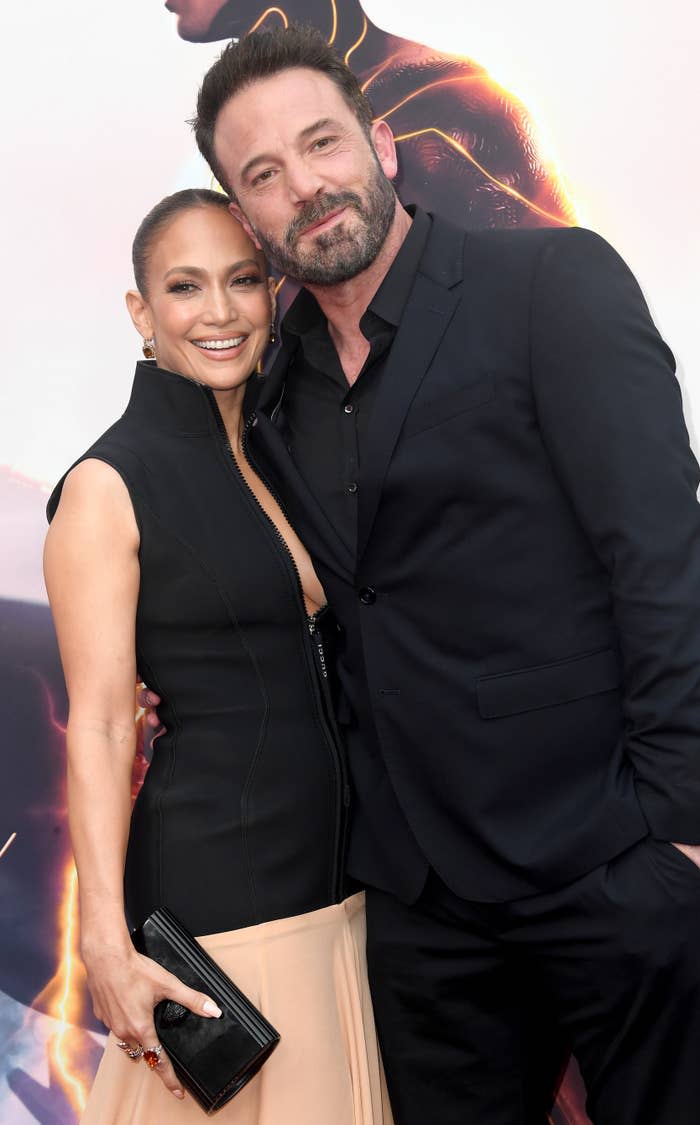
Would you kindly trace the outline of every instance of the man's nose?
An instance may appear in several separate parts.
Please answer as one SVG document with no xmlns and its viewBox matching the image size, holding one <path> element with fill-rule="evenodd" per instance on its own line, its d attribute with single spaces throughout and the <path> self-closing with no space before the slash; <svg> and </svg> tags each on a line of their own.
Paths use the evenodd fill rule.
<svg viewBox="0 0 700 1125">
<path fill-rule="evenodd" d="M 287 170 L 287 180 L 291 201 L 296 204 L 308 202 L 325 189 L 324 181 L 318 171 L 303 158 L 299 158 L 290 165 Z"/>
</svg>

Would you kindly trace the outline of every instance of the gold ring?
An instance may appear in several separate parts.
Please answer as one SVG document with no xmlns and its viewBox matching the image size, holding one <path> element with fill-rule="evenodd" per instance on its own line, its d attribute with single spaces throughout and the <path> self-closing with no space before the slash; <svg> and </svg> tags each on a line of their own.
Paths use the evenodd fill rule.
<svg viewBox="0 0 700 1125">
<path fill-rule="evenodd" d="M 144 1048 L 140 1043 L 134 1046 L 123 1040 L 117 1041 L 117 1046 L 126 1053 L 129 1058 L 135 1061 L 139 1060 L 144 1054 Z"/>
</svg>

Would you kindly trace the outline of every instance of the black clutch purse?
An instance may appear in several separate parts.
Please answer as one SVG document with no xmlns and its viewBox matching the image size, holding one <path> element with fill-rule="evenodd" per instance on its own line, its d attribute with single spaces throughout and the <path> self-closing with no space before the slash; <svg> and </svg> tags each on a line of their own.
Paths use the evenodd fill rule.
<svg viewBox="0 0 700 1125">
<path fill-rule="evenodd" d="M 279 1042 L 279 1034 L 220 968 L 170 911 L 159 907 L 131 935 L 135 948 L 175 975 L 187 985 L 210 996 L 224 1013 L 220 1018 L 199 1016 L 173 1001 L 165 999 L 156 1006 L 154 1013 L 155 1028 L 159 1039 L 169 1056 L 178 1077 L 207 1113 L 216 1111 L 239 1092 L 259 1069 Z"/>
</svg>

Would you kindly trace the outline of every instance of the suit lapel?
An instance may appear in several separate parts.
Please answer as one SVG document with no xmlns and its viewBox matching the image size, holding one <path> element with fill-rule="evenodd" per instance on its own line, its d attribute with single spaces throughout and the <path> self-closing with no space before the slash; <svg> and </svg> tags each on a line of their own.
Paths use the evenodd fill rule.
<svg viewBox="0 0 700 1125">
<path fill-rule="evenodd" d="M 464 232 L 434 218 L 419 272 L 403 312 L 398 330 L 388 358 L 372 413 L 360 478 L 358 521 L 358 562 L 366 548 L 379 505 L 383 483 L 407 412 L 445 332 L 459 300 L 459 289 L 455 287 L 462 277 Z"/>
<path fill-rule="evenodd" d="M 462 277 L 465 232 L 438 218 L 434 218 L 419 269 L 384 370 L 372 413 L 360 477 L 357 557 L 351 555 L 294 465 L 284 438 L 284 389 L 287 372 L 298 346 L 298 337 L 286 336 L 268 375 L 258 382 L 256 407 L 257 423 L 250 437 L 254 457 L 257 445 L 263 455 L 263 468 L 270 466 L 276 478 L 274 484 L 288 503 L 293 524 L 312 554 L 330 570 L 353 582 L 358 562 L 367 545 L 380 501 L 383 483 L 408 410 L 458 304 Z"/>
</svg>

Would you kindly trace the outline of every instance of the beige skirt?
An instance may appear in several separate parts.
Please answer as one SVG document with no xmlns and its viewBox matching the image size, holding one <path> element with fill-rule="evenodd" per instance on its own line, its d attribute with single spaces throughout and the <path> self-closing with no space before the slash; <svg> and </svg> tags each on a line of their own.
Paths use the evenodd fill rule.
<svg viewBox="0 0 700 1125">
<path fill-rule="evenodd" d="M 360 892 L 338 905 L 240 930 L 200 937 L 199 942 L 281 1033 L 280 1044 L 249 1084 L 212 1118 L 220 1125 L 391 1125 L 392 1120 L 375 1031 L 366 970 L 364 894 Z M 184 1102 L 174 1098 L 144 1063 L 129 1061 L 110 1034 L 81 1125 L 196 1125 L 207 1118 L 204 1112 L 187 1092 Z"/>
</svg>

